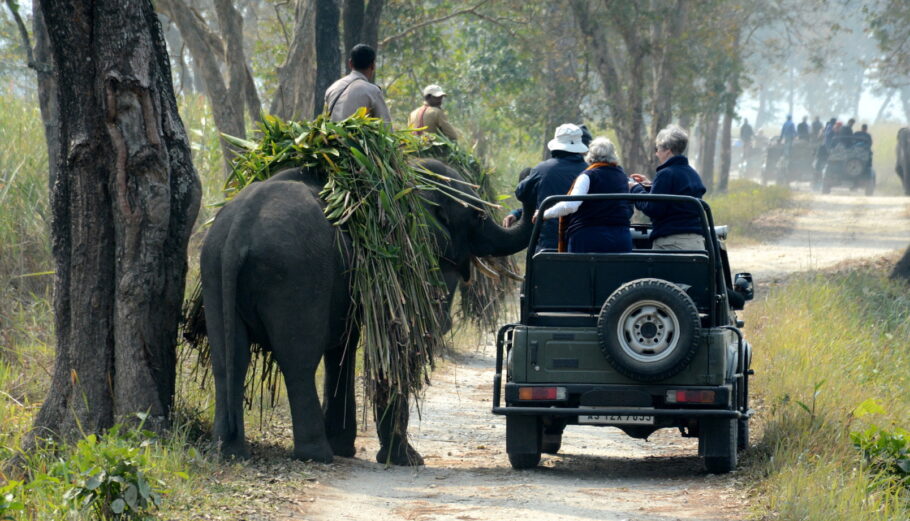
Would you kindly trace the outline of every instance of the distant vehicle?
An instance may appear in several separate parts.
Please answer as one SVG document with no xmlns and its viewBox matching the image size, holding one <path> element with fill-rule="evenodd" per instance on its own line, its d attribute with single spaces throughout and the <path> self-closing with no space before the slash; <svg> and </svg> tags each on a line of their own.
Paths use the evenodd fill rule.
<svg viewBox="0 0 910 521">
<path fill-rule="evenodd" d="M 897 138 L 897 154 L 896 173 L 901 179 L 905 195 L 910 195 L 910 128 L 903 128 L 899 130 Z"/>
<path fill-rule="evenodd" d="M 715 228 L 707 202 L 687 196 L 624 194 L 599 194 L 584 196 L 561 196 L 546 198 L 540 211 L 561 200 L 664 200 L 699 205 L 707 249 L 694 251 L 651 250 L 649 225 L 633 225 L 633 240 L 637 249 L 627 253 L 560 253 L 546 250 L 534 253 L 542 222 L 537 221 L 528 250 L 526 275 L 521 294 L 521 321 L 503 326 L 498 333 L 493 395 L 493 414 L 506 415 L 506 449 L 511 465 L 518 470 L 537 466 L 543 453 L 557 454 L 561 446 L 562 434 L 567 425 L 613 426 L 636 438 L 645 439 L 660 428 L 678 429 L 682 436 L 699 438 L 699 451 L 709 472 L 724 474 L 737 466 L 737 452 L 748 446 L 749 419 L 754 412 L 748 407 L 751 347 L 742 334 L 734 309 L 753 296 L 752 276 L 744 272 L 732 278 L 723 241 L 727 227 Z"/>
<path fill-rule="evenodd" d="M 834 186 L 847 186 L 852 190 L 863 188 L 866 195 L 873 195 L 876 181 L 871 159 L 872 155 L 870 144 L 867 140 L 851 136 L 838 136 L 832 144 L 823 173 L 821 183 L 821 193 L 828 194 Z"/>
<path fill-rule="evenodd" d="M 766 156 L 762 171 L 762 183 L 766 184 L 773 180 L 779 185 L 786 185 L 792 182 L 815 182 L 813 163 L 816 145 L 811 140 L 795 139 L 791 145 L 789 155 L 781 137 L 777 136 L 771 140 L 766 150 Z"/>
</svg>

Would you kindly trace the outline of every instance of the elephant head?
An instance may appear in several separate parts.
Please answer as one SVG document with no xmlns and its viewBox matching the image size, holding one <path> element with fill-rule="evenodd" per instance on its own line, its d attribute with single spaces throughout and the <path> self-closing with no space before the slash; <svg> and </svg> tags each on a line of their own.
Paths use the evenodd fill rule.
<svg viewBox="0 0 910 521">
<path fill-rule="evenodd" d="M 463 204 L 444 194 L 438 192 L 425 194 L 433 204 L 431 211 L 443 228 L 437 232 L 437 238 L 443 246 L 443 253 L 440 265 L 450 291 L 454 290 L 454 284 L 458 278 L 467 281 L 470 275 L 472 257 L 505 256 L 519 252 L 528 246 L 532 229 L 530 217 L 533 213 L 533 204 L 524 203 L 523 218 L 511 228 L 502 228 L 490 214 L 476 209 L 476 203 L 471 205 Z M 436 160 L 425 159 L 420 161 L 420 166 L 444 176 L 460 181 L 462 177 L 457 171 Z M 453 188 L 466 193 L 476 198 L 477 194 L 466 185 L 457 182 L 447 184 Z"/>
</svg>

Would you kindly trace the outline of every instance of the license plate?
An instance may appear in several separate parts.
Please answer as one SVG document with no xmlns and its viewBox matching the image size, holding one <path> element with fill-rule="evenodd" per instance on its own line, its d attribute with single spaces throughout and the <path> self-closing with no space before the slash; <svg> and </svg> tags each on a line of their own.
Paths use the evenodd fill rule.
<svg viewBox="0 0 910 521">
<path fill-rule="evenodd" d="M 654 416 L 642 415 L 580 415 L 578 418 L 578 424 L 605 424 L 614 425 L 618 424 L 625 425 L 654 425 Z"/>
</svg>

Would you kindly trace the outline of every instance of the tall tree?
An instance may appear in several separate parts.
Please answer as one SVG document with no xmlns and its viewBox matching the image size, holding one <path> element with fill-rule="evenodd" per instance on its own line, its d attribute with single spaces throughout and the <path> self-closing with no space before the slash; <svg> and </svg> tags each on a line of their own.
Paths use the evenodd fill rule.
<svg viewBox="0 0 910 521">
<path fill-rule="evenodd" d="M 47 29 L 57 88 L 52 106 L 59 121 L 59 152 L 49 160 L 58 168 L 52 195 L 57 351 L 51 390 L 36 418 L 31 437 L 69 437 L 102 430 L 139 412 L 149 414 L 146 425 L 152 428 L 166 427 L 174 394 L 176 333 L 187 265 L 187 242 L 199 207 L 200 187 L 191 159 L 186 133 L 177 111 L 169 63 L 161 29 L 150 0 L 41 0 L 38 7 Z"/>
<path fill-rule="evenodd" d="M 316 69 L 316 77 L 314 95 L 314 115 L 321 113 L 323 109 L 325 91 L 339 76 L 341 69 L 340 38 L 339 29 L 340 11 L 336 0 L 316 0 L 315 23 Z"/>
<path fill-rule="evenodd" d="M 293 36 L 285 61 L 278 69 L 278 84 L 270 108 L 271 113 L 283 119 L 305 119 L 315 112 L 314 98 L 316 63 L 315 65 L 314 8 L 315 0 L 301 0 L 296 3 Z"/>
<path fill-rule="evenodd" d="M 354 45 L 361 43 L 369 45 L 375 49 L 378 47 L 378 38 L 381 15 L 385 4 L 385 0 L 344 0 L 343 13 L 344 37 L 344 57 L 349 54 Z"/>
</svg>

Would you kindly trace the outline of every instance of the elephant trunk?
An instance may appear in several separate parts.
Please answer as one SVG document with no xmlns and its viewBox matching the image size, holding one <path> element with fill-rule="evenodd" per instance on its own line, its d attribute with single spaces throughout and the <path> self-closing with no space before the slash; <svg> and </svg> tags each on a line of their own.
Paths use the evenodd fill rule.
<svg viewBox="0 0 910 521">
<path fill-rule="evenodd" d="M 505 256 L 513 254 L 527 248 L 533 227 L 531 219 L 535 209 L 533 202 L 523 202 L 523 211 L 521 221 L 509 228 L 503 228 L 493 219 L 485 219 L 481 228 L 475 236 L 474 242 L 471 246 L 472 254 L 479 257 L 490 256 Z"/>
</svg>

